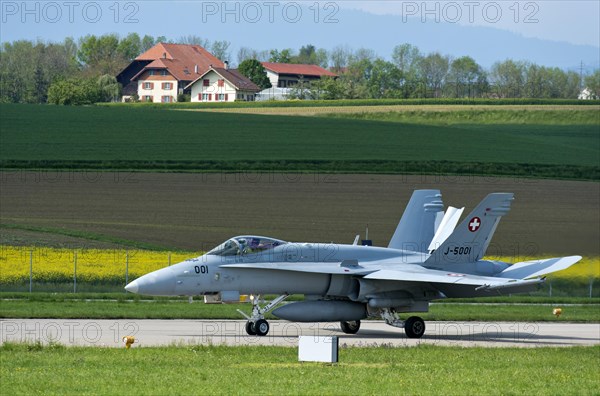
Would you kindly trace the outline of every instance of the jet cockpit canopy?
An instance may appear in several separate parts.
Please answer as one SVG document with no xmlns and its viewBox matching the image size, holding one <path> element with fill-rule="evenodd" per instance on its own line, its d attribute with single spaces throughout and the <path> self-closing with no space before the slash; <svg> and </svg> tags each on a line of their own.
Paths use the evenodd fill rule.
<svg viewBox="0 0 600 396">
<path fill-rule="evenodd" d="M 244 255 L 257 253 L 272 249 L 276 247 L 287 243 L 288 242 L 272 238 L 259 236 L 238 236 L 230 239 L 219 245 L 207 253 L 208 255 L 225 256 Z"/>
</svg>

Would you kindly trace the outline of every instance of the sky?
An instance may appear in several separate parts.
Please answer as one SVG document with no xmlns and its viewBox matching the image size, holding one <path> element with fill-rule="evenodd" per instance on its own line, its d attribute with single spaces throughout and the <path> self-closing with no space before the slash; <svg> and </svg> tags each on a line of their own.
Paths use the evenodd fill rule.
<svg viewBox="0 0 600 396">
<path fill-rule="evenodd" d="M 576 1 L 547 0 L 537 1 L 472 1 L 345 1 L 339 3 L 345 8 L 351 8 L 363 10 L 375 14 L 390 15 L 390 14 L 417 18 L 426 21 L 423 23 L 434 23 L 437 16 L 441 22 L 444 20 L 466 26 L 479 26 L 495 28 L 521 34 L 526 37 L 557 41 L 564 41 L 572 44 L 589 45 L 600 47 L 600 0 Z"/>
<path fill-rule="evenodd" d="M 536 63 L 574 69 L 582 63 L 595 69 L 600 63 L 600 0 L 574 1 L 550 0 L 526 1 L 509 0 L 483 1 L 466 0 L 452 1 L 281 1 L 264 0 L 204 1 L 104 1 L 100 0 L 14 1 L 0 0 L 0 41 L 7 42 L 21 39 L 51 41 L 61 41 L 68 36 L 77 38 L 90 34 L 116 33 L 123 36 L 131 32 L 167 37 L 174 40 L 187 35 L 195 35 L 211 40 L 227 40 L 231 42 L 231 56 L 234 63 L 237 50 L 243 46 L 262 50 L 274 48 L 297 48 L 308 43 L 329 50 L 340 44 L 355 49 L 362 47 L 371 48 L 380 56 L 389 59 L 394 46 L 404 42 L 414 43 L 425 52 L 438 51 L 454 56 L 470 55 L 487 67 L 496 60 L 529 58 Z"/>
</svg>

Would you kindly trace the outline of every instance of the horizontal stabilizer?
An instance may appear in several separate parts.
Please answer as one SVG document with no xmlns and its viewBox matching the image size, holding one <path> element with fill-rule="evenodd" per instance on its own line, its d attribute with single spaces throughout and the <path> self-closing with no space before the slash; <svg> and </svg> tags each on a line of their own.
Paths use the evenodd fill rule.
<svg viewBox="0 0 600 396">
<path fill-rule="evenodd" d="M 582 256 L 568 256 L 570 257 L 555 258 L 540 260 L 535 260 L 517 263 L 512 265 L 500 273 L 499 277 L 506 278 L 512 278 L 523 279 L 542 276 L 548 274 L 566 269 L 581 260 Z"/>
<path fill-rule="evenodd" d="M 416 265 L 407 265 L 400 269 L 389 269 L 377 271 L 363 277 L 364 279 L 385 280 L 412 282 L 443 283 L 441 284 L 457 284 L 479 286 L 486 285 L 490 285 L 494 286 L 516 281 L 511 279 L 473 275 L 460 273 L 451 273 L 444 271 L 429 269 Z"/>
</svg>

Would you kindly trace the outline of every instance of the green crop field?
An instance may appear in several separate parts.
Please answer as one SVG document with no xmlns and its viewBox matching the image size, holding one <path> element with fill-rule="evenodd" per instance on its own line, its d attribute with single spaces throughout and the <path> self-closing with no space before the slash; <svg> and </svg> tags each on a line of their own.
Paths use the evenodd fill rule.
<svg viewBox="0 0 600 396">
<path fill-rule="evenodd" d="M 385 114 L 376 121 L 352 114 L 317 117 L 243 114 L 196 111 L 173 111 L 169 107 L 125 106 L 62 107 L 52 106 L 2 105 L 0 165 L 5 168 L 65 168 L 189 170 L 253 170 L 307 171 L 311 170 L 364 173 L 452 173 L 521 175 L 557 178 L 599 179 L 600 123 L 597 111 L 579 110 L 569 106 L 562 110 L 538 110 L 530 112 L 522 110 L 494 110 L 490 118 L 480 114 L 472 119 L 459 112 L 412 112 L 407 116 Z"/>
<path fill-rule="evenodd" d="M 251 391 L 269 394 L 399 394 L 491 395 L 502 394 L 570 395 L 597 394 L 600 383 L 597 371 L 600 347 L 546 348 L 517 349 L 513 348 L 473 348 L 422 346 L 411 348 L 340 348 L 338 364 L 329 364 L 298 362 L 296 348 L 253 346 L 249 347 L 193 346 L 130 349 L 65 347 L 60 345 L 20 344 L 7 343 L 0 347 L 2 391 L 6 395 L 55 394 L 118 394 L 127 393 L 163 395 L 184 394 L 239 394 Z"/>
</svg>

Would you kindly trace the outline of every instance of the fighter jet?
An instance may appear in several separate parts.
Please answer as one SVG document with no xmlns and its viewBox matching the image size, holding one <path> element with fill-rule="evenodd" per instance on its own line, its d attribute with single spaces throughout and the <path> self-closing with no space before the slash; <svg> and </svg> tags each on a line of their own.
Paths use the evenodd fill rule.
<svg viewBox="0 0 600 396">
<path fill-rule="evenodd" d="M 152 272 L 133 281 L 125 287 L 126 291 L 147 295 L 174 296 L 205 296 L 205 301 L 222 302 L 239 301 L 241 295 L 251 295 L 252 308 L 249 314 L 239 311 L 247 320 L 245 330 L 249 335 L 264 336 L 270 331 L 265 316 L 269 311 L 276 317 L 293 322 L 340 322 L 343 333 L 354 334 L 360 330 L 361 319 L 381 318 L 391 326 L 403 328 L 408 338 L 421 338 L 425 332 L 425 322 L 418 315 L 402 320 L 400 314 L 427 312 L 431 301 L 447 298 L 462 298 L 500 295 L 532 291 L 543 283 L 547 274 L 566 269 L 582 258 L 575 256 L 521 262 L 512 264 L 483 258 L 501 218 L 509 212 L 513 197 L 513 193 L 491 193 L 458 225 L 464 208 L 444 207 L 439 190 L 416 190 L 413 194 L 387 247 L 363 246 L 355 239 L 354 244 L 298 243 L 268 237 L 249 235 L 233 237 L 201 256 Z M 304 295 L 303 300 L 283 304 L 289 295 Z M 265 295 L 277 296 L 269 302 L 262 299 Z"/>
</svg>

